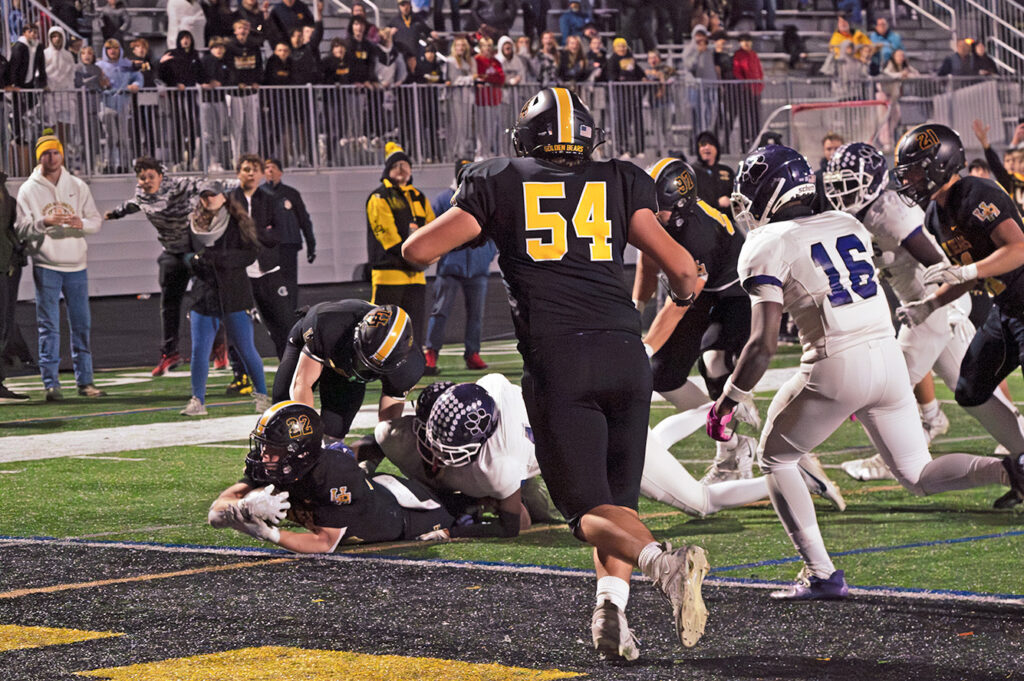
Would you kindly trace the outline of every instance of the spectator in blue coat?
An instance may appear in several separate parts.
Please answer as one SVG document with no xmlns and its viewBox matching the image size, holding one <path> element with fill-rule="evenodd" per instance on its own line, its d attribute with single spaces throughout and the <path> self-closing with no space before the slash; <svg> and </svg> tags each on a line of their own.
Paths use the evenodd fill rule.
<svg viewBox="0 0 1024 681">
<path fill-rule="evenodd" d="M 559 44 L 564 45 L 567 38 L 572 35 L 582 36 L 584 27 L 588 24 L 593 22 L 593 18 L 589 13 L 585 13 L 580 0 L 570 0 L 569 7 L 561 16 L 559 20 L 559 24 L 561 35 Z"/>
<path fill-rule="evenodd" d="M 455 250 L 442 257 L 437 265 L 437 274 L 434 286 L 434 302 L 428 324 L 425 357 L 426 361 L 425 374 L 434 375 L 438 374 L 437 359 L 445 338 L 445 327 L 459 289 L 463 291 L 466 310 L 466 320 L 464 338 L 464 358 L 467 368 L 473 370 L 484 370 L 488 366 L 479 356 L 482 326 L 490 264 L 497 252 L 495 244 L 489 238 L 482 245 Z M 467 159 L 458 159 L 455 166 L 455 183 L 435 197 L 431 204 L 435 214 L 439 216 L 451 206 L 451 201 L 464 170 L 472 162 Z"/>
<path fill-rule="evenodd" d="M 878 72 L 886 65 L 896 50 L 904 50 L 901 35 L 891 28 L 888 21 L 885 17 L 879 17 L 875 23 L 875 29 L 869 33 L 869 37 L 876 51 L 872 59 L 872 63 L 878 67 L 872 71 Z"/>
</svg>

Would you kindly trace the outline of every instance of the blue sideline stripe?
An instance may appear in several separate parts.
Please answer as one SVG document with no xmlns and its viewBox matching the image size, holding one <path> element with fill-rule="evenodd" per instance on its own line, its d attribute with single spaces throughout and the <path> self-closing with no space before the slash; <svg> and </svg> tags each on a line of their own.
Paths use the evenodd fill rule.
<svg viewBox="0 0 1024 681">
<path fill-rule="evenodd" d="M 922 542 L 886 547 L 870 547 L 829 554 L 834 557 L 870 553 L 877 553 L 933 546 L 963 543 L 983 540 L 1003 538 L 1024 535 L 1024 530 L 1020 530 L 994 534 Z M 718 567 L 712 569 L 711 573 L 716 573 L 741 569 L 781 565 L 796 562 L 802 559 L 798 556 L 757 562 Z"/>
</svg>

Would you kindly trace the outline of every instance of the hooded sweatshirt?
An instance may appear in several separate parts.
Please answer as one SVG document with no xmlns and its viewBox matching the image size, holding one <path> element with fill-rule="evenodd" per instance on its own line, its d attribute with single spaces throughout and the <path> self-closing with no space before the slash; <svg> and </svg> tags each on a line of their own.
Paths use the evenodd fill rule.
<svg viewBox="0 0 1024 681">
<path fill-rule="evenodd" d="M 74 74 L 76 67 L 74 56 L 66 48 L 67 42 L 65 33 L 61 28 L 54 26 L 48 32 L 48 45 L 44 51 L 45 68 L 48 85 L 51 90 L 59 91 L 70 90 L 74 88 Z M 60 49 L 54 48 L 49 38 L 55 34 L 61 35 L 62 43 Z"/>
<path fill-rule="evenodd" d="M 96 63 L 110 82 L 109 90 L 104 93 L 104 105 L 122 114 L 129 100 L 124 91 L 129 85 L 135 84 L 142 88 L 144 81 L 141 72 L 135 70 L 132 62 L 124 57 L 123 49 L 119 52 L 119 57 L 115 60 L 110 59 L 106 49 L 102 49 L 102 58 Z"/>
<path fill-rule="evenodd" d="M 515 52 L 515 43 L 507 36 L 503 36 L 498 40 L 497 47 L 497 58 L 505 75 L 507 85 L 516 85 L 529 79 L 530 71 L 523 58 L 519 54 Z M 503 46 L 510 43 L 513 47 L 513 56 L 510 58 L 506 58 L 503 53 Z"/>
<path fill-rule="evenodd" d="M 22 240 L 26 241 L 35 266 L 59 271 L 72 272 L 84 270 L 87 265 L 87 245 L 84 236 L 99 232 L 102 221 L 88 186 L 63 168 L 55 185 L 43 176 L 42 167 L 38 165 L 19 190 L 17 198 L 17 231 Z M 59 226 L 45 226 L 43 220 L 50 215 L 77 215 L 83 223 L 82 229 Z"/>
<path fill-rule="evenodd" d="M 723 196 L 730 196 L 733 188 L 734 172 L 729 166 L 719 163 L 721 148 L 720 143 L 715 135 L 709 131 L 703 131 L 698 136 L 698 146 L 701 141 L 710 141 L 716 152 L 712 163 L 707 163 L 701 158 L 699 152 L 691 164 L 695 172 L 697 197 L 717 209 L 719 205 L 719 198 Z"/>
<path fill-rule="evenodd" d="M 704 80 L 716 80 L 718 75 L 715 69 L 714 58 L 714 51 L 710 44 L 710 40 L 707 29 L 702 25 L 698 24 L 691 33 L 691 40 L 684 50 L 682 57 L 684 70 L 690 73 L 694 78 Z M 696 41 L 697 35 L 702 32 L 708 40 L 706 48 L 702 51 L 697 48 Z"/>
<path fill-rule="evenodd" d="M 203 77 L 203 68 L 200 56 L 195 47 L 195 40 L 190 31 L 182 30 L 177 34 L 176 46 L 170 53 L 172 57 L 159 63 L 157 74 L 160 80 L 169 87 L 175 87 L 180 84 L 191 87 L 200 82 Z M 187 49 L 183 47 L 183 40 L 187 35 L 191 40 L 191 46 Z"/>
<path fill-rule="evenodd" d="M 23 88 L 43 88 L 47 86 L 47 78 L 44 51 L 38 41 L 30 41 L 23 35 L 11 46 L 10 61 L 10 77 L 12 85 Z"/>
</svg>

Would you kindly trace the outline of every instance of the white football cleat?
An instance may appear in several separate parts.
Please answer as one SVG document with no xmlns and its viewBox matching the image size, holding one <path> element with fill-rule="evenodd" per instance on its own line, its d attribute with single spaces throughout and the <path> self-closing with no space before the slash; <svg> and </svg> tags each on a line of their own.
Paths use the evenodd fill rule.
<svg viewBox="0 0 1024 681">
<path fill-rule="evenodd" d="M 846 503 L 839 488 L 829 479 L 816 456 L 807 452 L 798 462 L 798 466 L 808 488 L 811 492 L 829 500 L 840 513 L 846 509 Z"/>
<path fill-rule="evenodd" d="M 946 433 L 949 429 L 950 423 L 947 416 L 940 409 L 935 417 L 926 420 L 922 415 L 922 426 L 925 432 L 926 438 L 929 443 L 935 438 Z"/>
<path fill-rule="evenodd" d="M 849 475 L 853 478 L 861 481 L 882 480 L 888 479 L 892 481 L 896 479 L 884 461 L 880 453 L 876 453 L 873 457 L 846 461 L 841 464 L 841 468 Z"/>
<path fill-rule="evenodd" d="M 612 602 L 606 600 L 595 606 L 592 617 L 592 635 L 594 646 L 602 660 L 620 660 L 633 661 L 639 657 L 638 641 L 629 628 L 624 612 Z"/>
<path fill-rule="evenodd" d="M 735 419 L 740 422 L 745 423 L 753 427 L 756 431 L 760 431 L 762 422 L 756 406 L 753 402 L 744 401 L 737 404 L 733 413 Z"/>
<path fill-rule="evenodd" d="M 753 477 L 752 466 L 756 454 L 758 442 L 754 437 L 740 435 L 734 435 L 730 441 L 716 443 L 716 456 L 700 482 L 704 485 L 735 480 L 749 479 Z"/>
</svg>

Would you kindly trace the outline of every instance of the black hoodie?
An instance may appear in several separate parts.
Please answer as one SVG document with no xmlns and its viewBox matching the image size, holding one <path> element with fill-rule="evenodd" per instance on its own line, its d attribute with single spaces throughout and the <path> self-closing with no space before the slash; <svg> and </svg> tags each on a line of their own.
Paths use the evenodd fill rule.
<svg viewBox="0 0 1024 681">
<path fill-rule="evenodd" d="M 203 80 L 203 68 L 200 55 L 195 48 L 195 40 L 190 31 L 183 30 L 178 33 L 176 41 L 176 48 L 167 53 L 172 56 L 164 61 L 162 57 L 158 67 L 158 77 L 167 87 L 175 87 L 180 84 L 190 88 Z M 182 48 L 182 41 L 187 35 L 192 40 L 189 49 Z"/>
<path fill-rule="evenodd" d="M 692 164 L 696 177 L 696 189 L 698 198 L 704 201 L 716 209 L 720 209 L 719 199 L 724 196 L 728 198 L 732 195 L 735 172 L 729 167 L 718 162 L 721 146 L 716 136 L 711 131 L 703 131 L 697 137 L 699 149 L 700 141 L 709 141 L 716 150 L 714 161 L 709 164 L 702 159 L 698 151 Z"/>
</svg>

